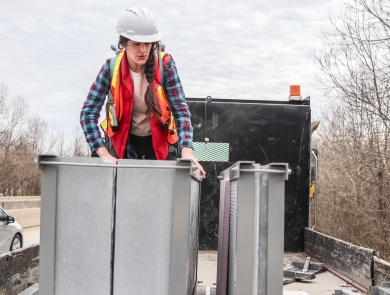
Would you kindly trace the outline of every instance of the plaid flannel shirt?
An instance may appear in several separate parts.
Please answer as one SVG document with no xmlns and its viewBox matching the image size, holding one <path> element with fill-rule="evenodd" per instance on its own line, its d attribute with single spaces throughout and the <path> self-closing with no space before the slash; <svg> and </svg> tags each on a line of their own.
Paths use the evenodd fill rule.
<svg viewBox="0 0 390 295">
<path fill-rule="evenodd" d="M 111 77 L 110 72 L 110 59 L 108 59 L 99 72 L 95 81 L 92 85 L 86 100 L 82 108 L 80 116 L 80 123 L 88 143 L 92 152 L 105 145 L 98 124 L 101 110 L 104 104 L 110 88 Z M 176 123 L 177 131 L 179 139 L 178 145 L 179 151 L 183 147 L 189 147 L 193 149 L 193 130 L 190 119 L 191 115 L 187 104 L 185 100 L 185 96 L 179 76 L 173 59 L 170 59 L 167 63 L 163 70 L 164 88 L 166 96 Z M 125 158 L 137 159 L 138 157 L 132 145 L 128 141 Z"/>
</svg>

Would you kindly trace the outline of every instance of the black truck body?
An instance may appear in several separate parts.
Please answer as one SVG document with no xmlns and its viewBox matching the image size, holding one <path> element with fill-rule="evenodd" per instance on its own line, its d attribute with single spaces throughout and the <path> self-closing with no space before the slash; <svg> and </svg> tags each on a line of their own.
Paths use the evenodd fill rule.
<svg viewBox="0 0 390 295">
<path fill-rule="evenodd" d="M 199 234 L 201 250 L 216 250 L 218 241 L 219 173 L 238 161 L 254 161 L 263 165 L 271 163 L 288 163 L 291 173 L 285 187 L 285 236 L 284 243 L 285 251 L 296 252 L 304 250 L 304 230 L 308 225 L 309 202 L 310 164 L 310 130 L 311 114 L 309 100 L 297 101 L 272 101 L 213 99 L 209 98 L 205 99 L 186 98 L 191 112 L 194 131 L 195 155 L 200 152 L 197 146 L 202 145 L 203 147 L 210 143 L 221 143 L 221 148 L 228 149 L 228 154 L 222 161 L 220 155 L 215 156 L 218 151 L 218 145 L 214 146 L 214 156 L 209 154 L 206 160 L 202 158 L 200 162 L 208 174 L 201 184 L 200 230 Z"/>
</svg>

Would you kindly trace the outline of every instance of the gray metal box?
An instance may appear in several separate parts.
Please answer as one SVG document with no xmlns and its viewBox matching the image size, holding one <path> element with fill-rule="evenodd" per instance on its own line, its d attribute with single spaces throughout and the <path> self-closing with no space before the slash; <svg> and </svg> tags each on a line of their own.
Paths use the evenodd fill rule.
<svg viewBox="0 0 390 295">
<path fill-rule="evenodd" d="M 283 294 L 283 261 L 284 227 L 284 188 L 285 182 L 288 178 L 289 169 L 287 164 L 271 164 L 264 166 L 250 162 L 238 162 L 228 169 L 221 173 L 220 211 L 219 222 L 217 281 L 217 295 L 255 295 Z"/>
<path fill-rule="evenodd" d="M 38 165 L 42 172 L 42 191 L 39 292 L 41 295 L 98 294 L 106 295 L 158 294 L 175 295 L 192 294 L 196 284 L 200 179 L 199 173 L 191 161 L 159 161 L 119 160 L 116 166 L 104 162 L 97 158 L 72 158 L 49 156 L 38 156 Z"/>
</svg>

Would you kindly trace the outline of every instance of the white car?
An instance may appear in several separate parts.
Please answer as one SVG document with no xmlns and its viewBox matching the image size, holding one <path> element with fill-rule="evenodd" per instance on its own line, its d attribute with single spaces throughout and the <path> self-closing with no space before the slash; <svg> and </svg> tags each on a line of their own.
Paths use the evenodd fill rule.
<svg viewBox="0 0 390 295">
<path fill-rule="evenodd" d="M 16 250 L 22 248 L 23 243 L 22 232 L 22 228 L 20 224 L 16 222 L 14 217 L 7 214 L 5 210 L 0 206 L 0 255 L 7 252 Z"/>
</svg>

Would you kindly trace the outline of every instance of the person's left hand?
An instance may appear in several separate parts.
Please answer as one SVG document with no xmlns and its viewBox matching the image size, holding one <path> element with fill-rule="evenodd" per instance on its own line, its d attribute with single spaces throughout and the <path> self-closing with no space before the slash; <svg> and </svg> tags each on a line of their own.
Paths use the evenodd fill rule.
<svg viewBox="0 0 390 295">
<path fill-rule="evenodd" d="M 199 163 L 195 158 L 193 154 L 193 150 L 192 149 L 187 147 L 183 147 L 181 150 L 181 154 L 183 159 L 192 159 L 200 171 L 202 178 L 204 178 L 206 177 L 206 173 L 202 166 Z"/>
</svg>

